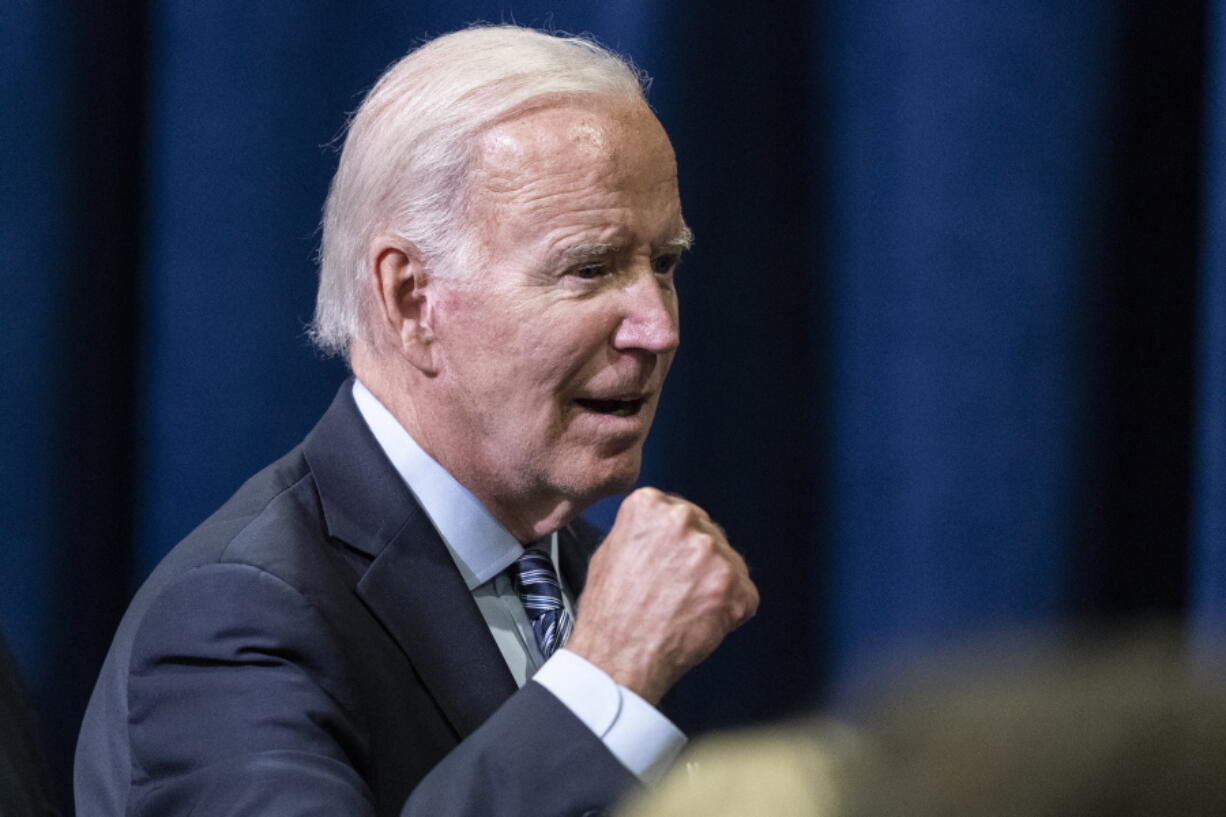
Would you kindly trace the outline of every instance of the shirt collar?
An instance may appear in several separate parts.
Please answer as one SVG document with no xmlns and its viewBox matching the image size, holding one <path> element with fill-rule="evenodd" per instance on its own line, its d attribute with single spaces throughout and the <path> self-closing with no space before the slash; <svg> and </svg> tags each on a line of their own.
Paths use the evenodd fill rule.
<svg viewBox="0 0 1226 817">
<path fill-rule="evenodd" d="M 378 443 L 436 528 L 470 591 L 501 573 L 523 553 L 523 547 L 466 488 L 424 451 L 388 410 L 360 381 L 355 379 L 352 393 L 359 411 Z"/>
</svg>

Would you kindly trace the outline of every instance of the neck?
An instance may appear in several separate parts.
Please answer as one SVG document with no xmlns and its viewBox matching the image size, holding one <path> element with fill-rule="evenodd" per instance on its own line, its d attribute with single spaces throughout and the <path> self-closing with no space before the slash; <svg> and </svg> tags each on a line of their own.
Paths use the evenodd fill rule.
<svg viewBox="0 0 1226 817">
<path fill-rule="evenodd" d="M 527 490 L 518 492 L 490 476 L 496 469 L 485 467 L 479 459 L 459 453 L 464 451 L 463 440 L 453 440 L 447 425 L 437 412 L 429 410 L 429 402 L 414 398 L 430 392 L 430 384 L 411 367 L 406 377 L 400 368 L 389 364 L 373 349 L 355 344 L 350 356 L 350 365 L 355 375 L 380 402 L 423 450 L 481 502 L 491 515 L 519 541 L 525 544 L 566 526 L 585 506 L 569 498 Z"/>
<path fill-rule="evenodd" d="M 516 539 L 524 545 L 562 528 L 578 515 L 582 507 L 572 501 L 555 497 L 509 496 L 495 490 L 483 490 L 477 480 L 467 480 L 456 472 L 453 466 L 436 458 L 461 484 L 465 486 Z"/>
</svg>

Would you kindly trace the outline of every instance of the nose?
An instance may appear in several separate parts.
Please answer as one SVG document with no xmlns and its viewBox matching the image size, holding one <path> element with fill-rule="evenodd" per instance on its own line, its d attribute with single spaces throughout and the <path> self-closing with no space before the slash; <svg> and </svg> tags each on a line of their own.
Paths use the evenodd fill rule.
<svg viewBox="0 0 1226 817">
<path fill-rule="evenodd" d="M 649 270 L 638 276 L 623 291 L 625 302 L 623 315 L 614 333 L 612 341 L 614 348 L 621 350 L 643 350 L 659 354 L 675 351 L 679 343 L 679 324 L 676 293 L 671 282 L 664 282 Z"/>
</svg>

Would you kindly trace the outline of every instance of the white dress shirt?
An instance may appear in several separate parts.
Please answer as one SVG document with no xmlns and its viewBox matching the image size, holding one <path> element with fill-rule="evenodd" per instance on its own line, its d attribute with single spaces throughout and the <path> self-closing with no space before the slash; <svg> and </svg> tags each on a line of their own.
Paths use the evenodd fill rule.
<svg viewBox="0 0 1226 817">
<path fill-rule="evenodd" d="M 666 717 L 634 692 L 615 683 L 605 672 L 571 651 L 560 649 L 547 661 L 542 658 L 525 611 L 506 571 L 525 549 L 478 500 L 425 451 L 361 382 L 354 380 L 353 397 L 372 434 L 439 533 L 484 618 L 518 686 L 531 679 L 543 685 L 596 734 L 615 757 L 644 783 L 655 783 L 663 776 L 683 747 L 687 739 Z M 574 616 L 575 598 L 560 575 L 566 609 Z M 558 534 L 547 536 L 549 552 L 556 568 L 558 564 Z"/>
</svg>

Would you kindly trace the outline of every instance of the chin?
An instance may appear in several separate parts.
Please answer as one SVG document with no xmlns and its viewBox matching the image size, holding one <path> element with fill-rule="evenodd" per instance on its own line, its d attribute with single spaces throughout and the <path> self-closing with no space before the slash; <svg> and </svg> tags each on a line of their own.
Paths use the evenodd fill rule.
<svg viewBox="0 0 1226 817">
<path fill-rule="evenodd" d="M 576 474 L 572 484 L 572 495 L 577 505 L 586 507 L 604 498 L 630 490 L 638 478 L 641 466 L 641 449 L 611 458 L 599 458 L 589 464 L 581 474 Z"/>
</svg>

